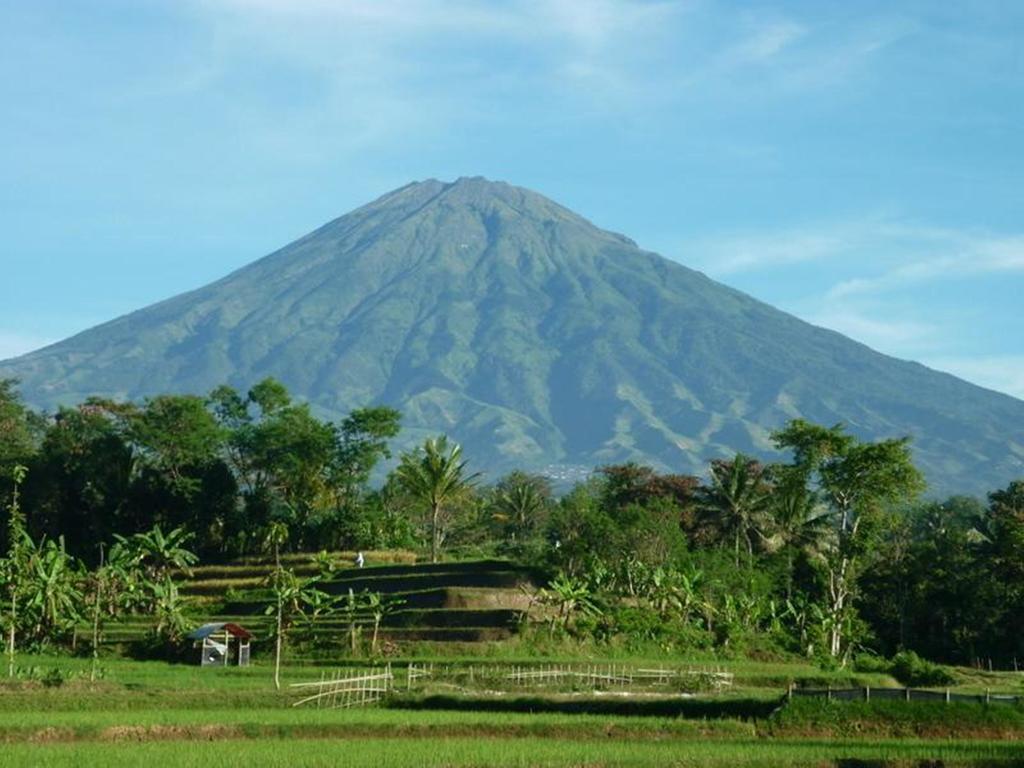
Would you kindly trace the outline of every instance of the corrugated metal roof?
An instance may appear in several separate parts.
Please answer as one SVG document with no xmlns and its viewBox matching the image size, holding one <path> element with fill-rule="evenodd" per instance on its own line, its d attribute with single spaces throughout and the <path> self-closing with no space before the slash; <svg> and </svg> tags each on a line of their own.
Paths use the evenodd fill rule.
<svg viewBox="0 0 1024 768">
<path fill-rule="evenodd" d="M 218 623 L 214 622 L 205 624 L 199 627 L 188 634 L 189 639 L 200 640 L 210 636 L 210 635 L 225 631 L 238 638 L 248 640 L 252 638 L 252 634 L 241 626 L 234 623 Z"/>
</svg>

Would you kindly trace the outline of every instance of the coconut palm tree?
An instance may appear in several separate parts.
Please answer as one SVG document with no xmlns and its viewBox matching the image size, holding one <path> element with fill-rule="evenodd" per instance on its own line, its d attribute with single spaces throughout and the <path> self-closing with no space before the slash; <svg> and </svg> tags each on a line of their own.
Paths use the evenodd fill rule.
<svg viewBox="0 0 1024 768">
<path fill-rule="evenodd" d="M 787 566 L 786 601 L 792 599 L 792 576 L 795 556 L 801 552 L 812 556 L 820 553 L 822 545 L 832 533 L 829 511 L 807 487 L 802 476 L 797 473 L 780 475 L 773 491 L 769 510 L 772 526 L 772 544 L 785 553 Z"/>
<path fill-rule="evenodd" d="M 710 484 L 701 489 L 700 500 L 703 511 L 712 517 L 722 536 L 732 538 L 734 548 L 735 564 L 739 567 L 741 544 L 748 554 L 748 561 L 752 560 L 755 539 L 765 539 L 766 511 L 770 501 L 770 487 L 765 466 L 759 462 L 743 454 L 737 454 L 732 460 L 712 460 L 710 470 Z"/>
<path fill-rule="evenodd" d="M 531 476 L 517 470 L 511 473 L 497 485 L 493 499 L 493 519 L 505 529 L 513 542 L 527 538 L 536 528 L 549 504 L 550 496 L 550 486 L 545 478 Z"/>
<path fill-rule="evenodd" d="M 428 508 L 431 543 L 431 561 L 437 563 L 441 540 L 442 517 L 447 505 L 467 493 L 475 484 L 480 474 L 466 474 L 467 461 L 462 460 L 462 449 L 456 442 L 449 445 L 446 435 L 436 438 L 427 439 L 421 448 L 403 455 L 396 471 L 397 480 L 405 492 Z"/>
</svg>

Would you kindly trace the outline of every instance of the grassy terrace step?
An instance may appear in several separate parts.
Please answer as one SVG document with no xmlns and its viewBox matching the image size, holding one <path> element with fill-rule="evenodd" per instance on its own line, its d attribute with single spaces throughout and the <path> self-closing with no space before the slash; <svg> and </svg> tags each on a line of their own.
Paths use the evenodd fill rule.
<svg viewBox="0 0 1024 768">
<path fill-rule="evenodd" d="M 543 583 L 543 574 L 533 569 L 524 568 L 503 560 L 410 565 L 385 565 L 360 569 L 345 566 L 321 587 L 329 592 L 343 593 L 350 589 L 357 591 L 377 591 L 387 593 L 405 592 L 444 587 L 515 588 Z M 196 597 L 217 597 L 225 595 L 229 591 L 265 591 L 265 580 L 271 569 L 270 565 L 228 564 L 196 568 L 191 577 L 182 584 L 181 593 Z M 306 576 L 314 575 L 319 571 L 314 564 L 308 562 L 294 567 L 297 573 Z"/>
<path fill-rule="evenodd" d="M 222 596 L 230 590 L 240 591 L 259 590 L 268 592 L 265 587 L 266 580 L 264 576 L 230 579 L 215 579 L 186 581 L 178 588 L 181 594 L 191 596 Z"/>
<path fill-rule="evenodd" d="M 461 642 L 473 643 L 506 640 L 512 637 L 513 632 L 507 628 L 489 627 L 465 627 L 461 628 L 381 628 L 380 637 L 396 642 L 424 641 L 450 643 Z M 334 633 L 318 633 L 318 644 L 346 646 L 349 640 L 346 632 L 339 631 Z M 364 627 L 363 638 L 367 637 Z"/>
<path fill-rule="evenodd" d="M 515 628 L 518 624 L 520 616 L 519 611 L 508 609 L 482 609 L 476 610 L 454 609 L 442 609 L 440 610 L 417 610 L 399 611 L 385 617 L 383 625 L 387 627 L 410 627 L 415 626 L 428 628 L 439 627 L 498 627 Z"/>
<path fill-rule="evenodd" d="M 229 581 L 266 578 L 273 569 L 272 565 L 225 564 L 227 565 L 211 565 L 194 567 L 190 576 L 184 576 L 186 582 L 191 581 L 224 580 Z M 309 562 L 286 565 L 298 575 L 308 576 L 318 574 L 321 568 L 315 563 Z"/>
<path fill-rule="evenodd" d="M 516 589 L 533 586 L 535 582 L 519 571 L 499 571 L 475 574 L 465 573 L 443 573 L 404 575 L 378 577 L 364 572 L 365 575 L 357 578 L 335 579 L 319 583 L 318 588 L 333 594 L 345 594 L 350 588 L 355 592 L 378 592 L 389 594 L 415 592 L 448 587 L 490 589 Z M 223 597 L 231 590 L 237 593 L 242 592 L 261 595 L 269 594 L 264 576 L 232 579 L 209 579 L 186 581 L 179 587 L 181 594 L 193 597 Z"/>
<path fill-rule="evenodd" d="M 381 628 L 396 639 L 416 639 L 456 642 L 473 642 L 483 639 L 503 639 L 518 630 L 519 614 L 530 602 L 522 587 L 542 583 L 542 574 L 502 559 L 431 564 L 391 563 L 357 569 L 342 561 L 346 553 L 333 553 L 342 567 L 331 580 L 320 585 L 323 590 L 342 596 L 349 592 L 380 592 L 403 600 L 401 607 L 384 618 Z M 265 636 L 271 630 L 273 620 L 264 613 L 272 598 L 264 582 L 273 565 L 266 557 L 198 567 L 180 589 L 189 599 L 192 624 L 233 621 L 261 636 Z M 106 624 L 102 632 L 106 642 L 126 642 L 143 638 L 153 629 L 153 618 L 146 616 L 126 616 Z M 318 638 L 332 644 L 348 633 L 348 618 L 337 616 L 319 621 L 312 630 Z M 285 559 L 301 574 L 312 575 L 319 571 L 310 554 L 294 554 Z M 373 626 L 373 616 L 364 610 L 355 619 L 363 629 Z M 80 637 L 88 637 L 92 628 L 84 624 L 77 629 Z M 297 631 L 311 631 L 300 622 Z"/>
<path fill-rule="evenodd" d="M 372 550 L 363 552 L 365 560 L 369 565 L 384 564 L 416 564 L 417 556 L 415 552 L 404 550 L 392 550 L 378 551 Z M 226 565 L 245 566 L 262 566 L 270 569 L 274 564 L 274 559 L 272 555 L 255 555 L 238 558 L 231 561 Z M 300 553 L 281 553 L 281 562 L 288 566 L 312 562 L 318 553 L 298 552 Z M 357 552 L 348 550 L 327 552 L 331 558 L 340 564 L 349 564 L 354 562 Z"/>
<path fill-rule="evenodd" d="M 391 593 L 395 597 L 404 601 L 403 610 L 422 609 L 481 609 L 525 610 L 530 599 L 518 589 L 503 589 L 460 587 L 441 588 Z M 212 614 L 222 615 L 247 616 L 261 614 L 269 603 L 270 597 L 269 592 L 264 594 L 254 592 L 246 595 L 242 598 L 208 606 L 207 611 Z"/>
<path fill-rule="evenodd" d="M 336 579 L 323 584 L 319 587 L 329 593 L 342 594 L 351 589 L 356 592 L 365 591 L 373 591 L 391 594 L 416 591 L 434 588 L 455 587 L 514 589 L 524 586 L 531 586 L 533 582 L 529 575 L 518 570 L 506 571 L 469 571 L 418 573 L 377 576 L 363 570 L 363 575 Z"/>
<path fill-rule="evenodd" d="M 399 611 L 384 617 L 381 627 L 389 629 L 503 629 L 514 630 L 518 627 L 519 611 L 505 609 L 460 610 L 439 609 Z M 106 639 L 144 636 L 155 625 L 151 617 L 127 617 L 124 621 L 107 624 L 101 632 Z M 198 618 L 195 623 L 209 621 L 238 623 L 255 632 L 269 631 L 273 624 L 273 617 L 262 615 L 238 615 L 223 614 Z M 313 630 L 319 635 L 348 631 L 349 621 L 346 617 L 335 616 L 327 619 L 317 620 Z M 364 628 L 373 626 L 373 617 L 368 612 L 357 615 L 356 624 Z M 84 624 L 78 627 L 79 634 L 84 636 L 91 632 L 91 627 Z M 299 630 L 309 626 L 299 623 Z"/>
<path fill-rule="evenodd" d="M 337 581 L 364 576 L 395 576 L 441 574 L 475 574 L 497 572 L 518 572 L 529 578 L 540 580 L 544 577 L 538 570 L 525 567 L 508 560 L 492 559 L 474 561 L 409 564 L 372 566 L 359 569 L 345 569 L 336 576 Z"/>
</svg>

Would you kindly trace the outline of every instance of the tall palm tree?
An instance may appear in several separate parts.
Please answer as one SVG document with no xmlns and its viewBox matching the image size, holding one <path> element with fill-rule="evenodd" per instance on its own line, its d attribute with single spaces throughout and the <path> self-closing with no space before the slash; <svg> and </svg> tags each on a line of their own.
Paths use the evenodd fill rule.
<svg viewBox="0 0 1024 768">
<path fill-rule="evenodd" d="M 550 498 L 550 487 L 545 478 L 531 476 L 517 470 L 508 476 L 496 487 L 493 502 L 493 519 L 504 527 L 513 542 L 527 537 L 536 527 L 548 505 Z"/>
<path fill-rule="evenodd" d="M 747 551 L 748 559 L 752 560 L 755 538 L 765 539 L 766 510 L 770 501 L 770 487 L 765 466 L 752 458 L 738 453 L 732 460 L 712 460 L 710 470 L 710 484 L 701 490 L 700 499 L 704 511 L 715 517 L 715 523 L 723 537 L 731 537 L 733 541 L 736 566 L 739 568 L 741 541 Z"/>
<path fill-rule="evenodd" d="M 479 477 L 479 472 L 467 476 L 466 469 L 467 462 L 462 459 L 461 447 L 456 443 L 449 444 L 446 436 L 427 439 L 422 447 L 410 453 L 404 454 L 396 471 L 398 481 L 405 492 L 428 507 L 431 539 L 431 558 L 433 563 L 437 563 L 440 546 L 442 515 L 447 505 L 470 490 Z"/>
<path fill-rule="evenodd" d="M 816 494 L 809 490 L 802 477 L 782 475 L 774 488 L 769 509 L 772 520 L 772 541 L 786 554 L 787 570 L 786 599 L 791 600 L 794 558 L 798 553 L 819 554 L 823 544 L 832 531 L 829 511 L 820 502 Z"/>
</svg>

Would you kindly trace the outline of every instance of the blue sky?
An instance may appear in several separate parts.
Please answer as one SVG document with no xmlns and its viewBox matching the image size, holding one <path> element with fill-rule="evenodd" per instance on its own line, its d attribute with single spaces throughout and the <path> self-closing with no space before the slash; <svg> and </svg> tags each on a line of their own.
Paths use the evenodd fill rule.
<svg viewBox="0 0 1024 768">
<path fill-rule="evenodd" d="M 32 0 L 0 0 L 0 358 L 21 353 L 136 308 L 203 284 L 412 179 L 483 175 L 539 190 L 597 223 L 817 324 L 836 329 L 882 350 L 1024 398 L 1024 2 L 1008 2 L 628 2 L 624 0 L 334 0 Z"/>
</svg>

